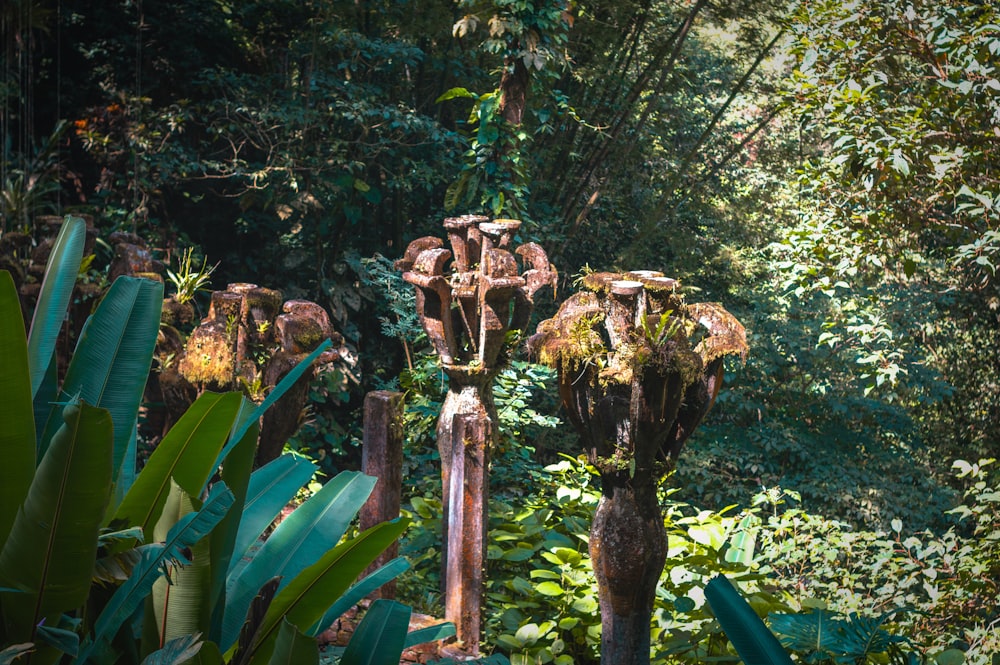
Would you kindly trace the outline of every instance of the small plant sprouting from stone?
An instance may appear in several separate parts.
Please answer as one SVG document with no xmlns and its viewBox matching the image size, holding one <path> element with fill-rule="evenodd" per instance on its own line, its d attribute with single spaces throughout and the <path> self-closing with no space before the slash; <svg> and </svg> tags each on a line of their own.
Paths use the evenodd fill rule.
<svg viewBox="0 0 1000 665">
<path fill-rule="evenodd" d="M 174 285 L 176 292 L 174 296 L 175 301 L 181 304 L 191 301 L 197 292 L 207 290 L 211 276 L 219 264 L 208 266 L 207 261 L 203 261 L 199 268 L 194 268 L 193 248 L 189 247 L 183 251 L 179 260 L 177 272 L 167 269 L 168 280 Z"/>
</svg>

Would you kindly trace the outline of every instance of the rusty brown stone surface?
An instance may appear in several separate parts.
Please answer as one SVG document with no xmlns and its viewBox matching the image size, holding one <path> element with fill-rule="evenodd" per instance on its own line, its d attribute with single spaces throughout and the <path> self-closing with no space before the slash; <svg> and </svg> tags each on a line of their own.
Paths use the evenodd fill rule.
<svg viewBox="0 0 1000 665">
<path fill-rule="evenodd" d="M 532 242 L 514 249 L 513 244 L 521 221 L 469 215 L 444 219 L 450 250 L 439 238 L 425 237 L 413 241 L 395 266 L 416 289 L 417 314 L 449 379 L 449 388 L 438 419 L 437 438 L 442 465 L 444 524 L 442 562 L 442 586 L 447 599 L 452 592 L 467 600 L 471 594 L 481 594 L 481 579 L 472 579 L 472 572 L 485 566 L 485 546 L 477 547 L 475 556 L 484 558 L 462 567 L 467 573 L 448 581 L 449 560 L 463 555 L 457 539 L 450 538 L 452 469 L 452 445 L 457 418 L 465 416 L 495 424 L 497 419 L 491 384 L 504 363 L 509 346 L 508 332 L 526 327 L 537 291 L 546 286 L 555 287 L 557 276 L 543 249 Z M 475 429 L 484 440 L 467 443 L 477 449 L 489 450 L 496 427 Z M 485 510 L 485 493 L 479 492 L 473 511 L 477 514 Z M 460 639 L 478 644 L 478 636 L 468 634 L 470 627 Z M 482 624 L 478 616 L 468 626 Z M 477 589 L 468 593 L 470 584 Z"/>
<path fill-rule="evenodd" d="M 317 365 L 338 360 L 342 338 L 333 330 L 326 311 L 315 303 L 303 300 L 283 301 L 279 291 L 248 283 L 232 283 L 224 290 L 212 292 L 208 313 L 187 338 L 180 353 L 162 347 L 157 354 L 162 358 L 174 353 L 174 361 L 161 370 L 160 382 L 165 384 L 164 401 L 169 411 L 168 422 L 174 421 L 190 404 L 186 399 L 205 390 L 243 390 L 257 399 L 280 382 L 291 370 L 326 339 L 332 339 L 334 347 L 318 357 Z M 302 411 L 308 398 L 309 385 L 316 371 L 314 366 L 303 374 L 262 418 L 256 464 L 260 466 L 280 455 L 283 445 L 299 426 Z"/>
</svg>

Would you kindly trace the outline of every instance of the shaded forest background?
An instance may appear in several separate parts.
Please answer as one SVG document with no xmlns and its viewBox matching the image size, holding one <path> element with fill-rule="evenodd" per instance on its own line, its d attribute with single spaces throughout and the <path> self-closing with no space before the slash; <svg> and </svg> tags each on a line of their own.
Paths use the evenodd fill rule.
<svg viewBox="0 0 1000 665">
<path fill-rule="evenodd" d="M 405 287 L 389 266 L 412 238 L 438 233 L 444 216 L 474 212 L 523 219 L 522 238 L 543 245 L 562 276 L 561 295 L 582 270 L 656 269 L 679 279 L 700 300 L 720 301 L 747 325 L 752 349 L 747 366 L 731 366 L 720 402 L 683 457 L 673 481 L 682 498 L 715 508 L 744 503 L 760 488 L 793 487 L 809 509 L 859 525 L 943 526 L 961 488 L 952 481 L 951 464 L 998 454 L 1000 296 L 995 275 L 1000 197 L 996 167 L 1000 125 L 998 10 L 987 3 L 875 1 L 772 2 L 495 0 L 491 2 L 226 0 L 200 1 L 8 0 L 2 11 L 0 231 L 34 231 L 39 214 L 91 214 L 102 235 L 121 229 L 139 234 L 172 266 L 186 247 L 217 268 L 212 282 L 252 281 L 324 304 L 356 356 L 357 364 L 315 390 L 313 414 L 298 441 L 333 469 L 357 459 L 357 407 L 366 389 L 401 384 L 419 404 L 441 388 L 416 328 Z M 569 432 L 551 428 L 552 398 L 534 389 L 541 371 L 520 363 L 509 390 L 523 389 L 533 409 L 511 418 L 528 456 L 550 461 L 573 446 Z M 106 246 L 90 265 L 95 280 L 108 259 Z"/>
</svg>

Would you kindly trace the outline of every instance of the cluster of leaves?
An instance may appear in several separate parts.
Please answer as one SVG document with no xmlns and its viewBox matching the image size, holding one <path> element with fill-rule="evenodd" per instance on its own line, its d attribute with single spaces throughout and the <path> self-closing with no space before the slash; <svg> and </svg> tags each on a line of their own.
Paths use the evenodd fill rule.
<svg viewBox="0 0 1000 665">
<path fill-rule="evenodd" d="M 0 343 L 8 360 L 0 387 L 13 410 L 0 432 L 5 463 L 0 501 L 0 637 L 4 663 L 30 651 L 29 662 L 109 663 L 114 662 L 185 662 L 196 655 L 205 663 L 268 663 L 273 657 L 318 663 L 315 637 L 346 609 L 407 567 L 398 559 L 352 585 L 364 568 L 404 530 L 406 520 L 387 522 L 340 542 L 352 519 L 373 489 L 376 480 L 355 472 L 338 475 L 296 509 L 264 541 L 259 538 L 316 469 L 304 459 L 286 455 L 252 472 L 260 416 L 330 344 L 326 342 L 289 374 L 261 404 L 252 404 L 241 393 L 203 393 L 177 422 L 138 472 L 136 420 L 160 323 L 162 283 L 123 276 L 114 282 L 89 321 L 63 378 L 58 374 L 53 352 L 81 263 L 86 227 L 82 219 L 67 217 L 54 244 L 27 340 L 11 273 L 0 270 Z M 386 603 L 374 608 L 343 655 L 345 664 L 362 655 L 396 663 L 406 639 L 409 608 Z M 447 629 L 410 637 L 416 641 L 445 635 Z"/>
</svg>

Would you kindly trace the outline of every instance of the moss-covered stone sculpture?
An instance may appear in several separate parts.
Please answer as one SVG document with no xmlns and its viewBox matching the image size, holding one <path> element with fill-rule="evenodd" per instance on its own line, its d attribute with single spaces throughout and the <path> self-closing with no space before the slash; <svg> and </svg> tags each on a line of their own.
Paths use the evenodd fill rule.
<svg viewBox="0 0 1000 665">
<path fill-rule="evenodd" d="M 598 586 L 602 620 L 602 662 L 628 665 L 649 664 L 650 622 L 655 589 L 666 558 L 666 536 L 657 493 L 659 482 L 669 473 L 685 441 L 712 406 L 721 386 L 724 356 L 736 355 L 745 360 L 748 350 L 744 327 L 727 311 L 716 303 L 685 304 L 677 282 L 651 270 L 626 273 L 591 273 L 582 280 L 582 289 L 564 302 L 555 316 L 542 322 L 527 344 L 534 358 L 558 370 L 560 397 L 593 465 L 599 469 L 602 479 L 602 498 L 595 513 L 589 545 Z"/>
</svg>

